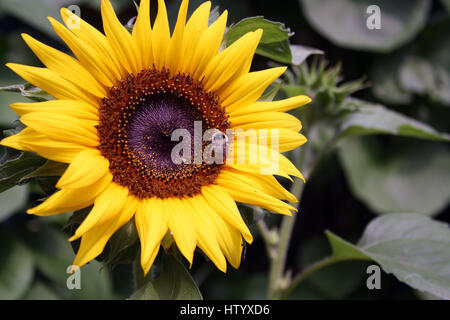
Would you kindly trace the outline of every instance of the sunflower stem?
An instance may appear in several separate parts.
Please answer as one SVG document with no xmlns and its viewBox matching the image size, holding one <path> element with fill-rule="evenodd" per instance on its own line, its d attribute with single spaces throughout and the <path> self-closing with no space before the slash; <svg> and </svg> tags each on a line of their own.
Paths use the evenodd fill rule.
<svg viewBox="0 0 450 320">
<path fill-rule="evenodd" d="M 284 288 L 283 283 L 286 283 L 284 275 L 285 264 L 293 229 L 296 220 L 296 216 L 295 214 L 291 216 L 284 216 L 281 225 L 279 232 L 280 239 L 274 255 L 271 260 L 271 264 L 269 276 L 268 299 L 279 299 Z M 302 193 L 304 184 L 302 180 L 297 179 L 294 184 L 291 192 L 300 198 Z"/>
<path fill-rule="evenodd" d="M 280 299 L 285 287 L 289 285 L 291 279 L 286 279 L 284 272 L 286 261 L 288 251 L 293 229 L 296 221 L 296 213 L 291 216 L 283 216 L 280 229 L 279 229 L 278 234 L 280 238 L 278 245 L 275 249 L 270 261 L 269 281 L 268 288 L 268 299 Z M 293 158 L 297 168 L 302 172 L 304 165 L 308 148 L 304 149 L 298 149 L 294 150 Z M 304 182 L 300 179 L 296 179 L 290 190 L 293 195 L 297 196 L 297 198 L 300 202 L 304 187 Z M 298 203 L 294 204 L 290 203 L 298 209 Z"/>
<path fill-rule="evenodd" d="M 272 233 L 275 232 L 277 233 L 279 231 L 270 230 L 265 222 L 262 219 L 257 222 L 257 226 L 260 232 L 262 238 L 265 244 L 267 254 L 270 260 L 271 260 L 275 257 L 276 253 L 276 246 L 278 243 L 278 241 L 275 242 L 273 238 Z M 278 236 L 278 234 L 275 235 Z"/>
</svg>

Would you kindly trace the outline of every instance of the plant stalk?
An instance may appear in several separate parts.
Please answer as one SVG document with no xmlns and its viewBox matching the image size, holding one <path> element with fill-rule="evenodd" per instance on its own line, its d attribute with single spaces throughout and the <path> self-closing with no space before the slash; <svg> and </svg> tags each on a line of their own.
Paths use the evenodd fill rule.
<svg viewBox="0 0 450 320">
<path fill-rule="evenodd" d="M 283 217 L 279 233 L 280 239 L 279 243 L 274 255 L 271 260 L 271 266 L 269 276 L 268 299 L 279 299 L 282 291 L 282 283 L 284 279 L 284 273 L 285 265 L 293 228 L 296 220 L 296 214 L 289 216 L 285 216 Z M 296 179 L 291 192 L 300 199 L 303 191 L 304 184 L 302 180 Z"/>
</svg>

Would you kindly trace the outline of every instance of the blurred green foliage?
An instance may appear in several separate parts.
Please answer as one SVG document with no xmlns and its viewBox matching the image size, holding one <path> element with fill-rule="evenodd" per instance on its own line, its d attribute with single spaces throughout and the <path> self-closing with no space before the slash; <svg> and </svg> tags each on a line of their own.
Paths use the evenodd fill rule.
<svg viewBox="0 0 450 320">
<path fill-rule="evenodd" d="M 299 211 L 300 215 L 294 230 L 287 265 L 292 274 L 309 268 L 322 258 L 332 261 L 295 287 L 286 298 L 295 299 L 388 299 L 421 298 L 450 298 L 448 245 L 449 235 L 448 227 L 436 221 L 450 222 L 450 166 L 449 139 L 450 121 L 450 2 L 446 0 L 375 1 L 341 0 L 235 1 L 217 0 L 212 3 L 230 11 L 230 22 L 236 23 L 227 38 L 230 43 L 244 30 L 260 27 L 262 18 L 237 23 L 245 17 L 264 16 L 266 27 L 283 32 L 286 37 L 273 40 L 268 32 L 252 68 L 260 69 L 276 63 L 293 64 L 285 78 L 273 87 L 276 99 L 296 94 L 306 94 L 313 97 L 313 103 L 294 112 L 308 125 L 304 130 L 308 138 L 308 157 L 305 161 L 308 180 Z M 65 169 L 29 154 L 1 148 L 0 192 L 0 299 L 105 299 L 128 298 L 134 290 L 132 267 L 128 265 L 104 266 L 95 260 L 82 269 L 82 290 L 67 290 L 66 281 L 70 275 L 66 272 L 74 257 L 65 226 L 70 214 L 42 218 L 28 215 L 24 211 L 52 192 L 56 177 Z M 27 32 L 60 49 L 66 49 L 49 26 L 46 16 L 57 17 L 61 6 L 80 4 L 82 17 L 100 27 L 99 0 L 25 0 L 17 7 L 17 1 L 1 0 L 0 8 L 0 87 L 24 82 L 3 66 L 6 61 L 40 66 L 20 38 L 20 32 Z M 197 252 L 191 272 L 205 299 L 261 299 L 266 297 L 268 260 L 258 228 L 251 224 L 255 241 L 247 250 L 240 269 L 223 274 Z M 16 128 L 16 115 L 7 106 L 16 101 L 25 101 L 23 86 L 0 93 L 0 125 L 2 129 Z M 365 287 L 367 262 L 361 257 L 369 257 L 395 276 L 383 274 L 382 290 L 370 291 Z M 366 28 L 367 7 L 374 4 L 381 8 L 381 31 Z M 114 0 L 114 4 L 124 24 L 137 13 L 131 0 Z M 175 21 L 179 1 L 167 1 L 171 22 Z M 279 224 L 278 216 L 266 215 L 263 219 L 271 229 Z M 323 53 L 328 64 L 322 59 L 307 57 Z M 156 288 L 157 295 L 166 297 L 164 289 Z M 151 298 L 155 291 L 137 292 Z M 190 11 L 202 2 L 193 0 Z M 413 289 L 426 290 L 426 294 Z"/>
</svg>

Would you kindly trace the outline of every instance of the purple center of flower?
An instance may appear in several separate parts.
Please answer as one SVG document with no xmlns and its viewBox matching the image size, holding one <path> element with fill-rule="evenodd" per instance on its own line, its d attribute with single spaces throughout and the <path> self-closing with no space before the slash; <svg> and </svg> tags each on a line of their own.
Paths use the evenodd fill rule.
<svg viewBox="0 0 450 320">
<path fill-rule="evenodd" d="M 194 137 L 194 121 L 201 120 L 201 115 L 187 103 L 181 99 L 173 96 L 165 95 L 166 96 L 155 97 L 150 100 L 143 103 L 139 109 L 135 110 L 129 121 L 128 128 L 128 145 L 131 152 L 151 170 L 168 173 L 182 168 L 183 164 L 175 164 L 172 158 L 172 150 L 180 141 L 172 141 L 172 133 L 178 129 L 184 129 L 189 133 L 190 137 Z M 191 139 L 191 151 L 193 147 L 193 139 Z"/>
</svg>

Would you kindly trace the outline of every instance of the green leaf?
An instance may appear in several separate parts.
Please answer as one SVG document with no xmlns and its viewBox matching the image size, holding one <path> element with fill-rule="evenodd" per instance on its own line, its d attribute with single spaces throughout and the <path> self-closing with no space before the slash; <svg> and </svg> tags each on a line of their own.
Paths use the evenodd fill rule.
<svg viewBox="0 0 450 320">
<path fill-rule="evenodd" d="M 299 0 L 303 8 L 303 11 L 307 19 L 317 31 L 338 46 L 355 49 L 378 52 L 388 52 L 397 48 L 411 40 L 424 26 L 430 10 L 430 1 L 426 0 L 393 1 L 391 0 L 343 0 L 339 1 L 331 0 Z M 372 5 L 377 5 L 380 9 L 381 14 L 380 19 L 381 24 L 380 29 L 369 29 L 367 26 L 367 21 L 374 12 L 367 13 L 367 8 Z"/>
<path fill-rule="evenodd" d="M 275 83 L 269 86 L 269 87 L 264 94 L 260 97 L 259 101 L 264 101 L 271 102 L 274 100 L 282 85 L 282 82 L 278 82 L 280 83 Z"/>
<path fill-rule="evenodd" d="M 277 22 L 270 21 L 261 16 L 257 16 L 244 19 L 239 22 L 230 28 L 227 34 L 227 47 L 233 43 L 248 32 L 251 32 L 261 28 L 264 30 L 260 43 L 265 44 L 281 42 L 289 39 L 292 34 L 290 29 L 286 28 L 284 24 Z"/>
<path fill-rule="evenodd" d="M 126 224 L 117 231 L 114 234 L 108 242 L 101 256 L 97 259 L 102 262 L 109 267 L 113 268 L 119 264 L 131 264 L 135 260 L 139 253 L 139 241 L 137 231 L 135 226 L 134 219 Z"/>
<path fill-rule="evenodd" d="M 384 103 L 398 105 L 404 105 L 408 104 L 412 101 L 413 97 L 412 93 L 409 92 L 403 88 L 400 82 L 400 78 L 398 69 L 405 59 L 403 52 L 395 52 L 394 54 L 387 57 L 384 55 L 375 58 L 371 70 L 372 91 L 378 100 Z"/>
<path fill-rule="evenodd" d="M 156 290 L 151 282 L 147 282 L 137 290 L 132 294 L 134 295 L 130 296 L 129 300 L 160 300 L 160 298 Z"/>
<path fill-rule="evenodd" d="M 8 92 L 12 92 L 19 93 L 23 96 L 31 100 L 38 102 L 53 100 L 54 98 L 39 88 L 32 85 L 28 83 L 24 84 L 21 84 L 11 85 L 3 87 L 0 87 L 0 91 Z"/>
<path fill-rule="evenodd" d="M 326 230 L 326 235 L 329 241 L 332 248 L 332 257 L 337 259 L 341 259 L 346 260 L 344 259 L 355 260 L 371 260 L 371 258 L 362 252 L 358 249 L 352 244 L 348 242 L 336 235 Z"/>
<path fill-rule="evenodd" d="M 38 184 L 40 187 L 45 196 L 50 196 L 55 193 L 58 189 L 56 187 L 57 182 L 59 181 L 59 177 L 37 177 L 36 179 Z"/>
<path fill-rule="evenodd" d="M 376 134 L 387 134 L 411 137 L 422 139 L 450 142 L 450 135 L 445 133 L 439 133 L 431 127 L 418 121 L 388 109 L 381 105 L 372 103 L 357 99 L 351 98 L 346 99 L 346 107 L 350 112 L 343 120 L 340 127 L 340 137 L 351 136 L 356 136 Z"/>
<path fill-rule="evenodd" d="M 67 267 L 73 263 L 74 255 L 66 236 L 54 228 L 45 223 L 45 218 L 37 218 L 35 225 L 38 231 L 21 234 L 21 237 L 33 255 L 37 267 L 40 272 L 59 286 L 65 288 L 67 277 L 70 276 L 66 273 Z"/>
<path fill-rule="evenodd" d="M 374 63 L 372 73 L 373 91 L 377 98 L 386 103 L 401 104 L 408 104 L 412 99 L 413 95 L 427 96 L 434 102 L 438 102 L 446 105 L 450 105 L 450 59 L 448 53 L 450 49 L 450 36 L 448 32 L 450 25 L 450 16 L 442 19 L 438 19 L 431 24 L 412 45 L 393 54 L 377 58 Z"/>
<path fill-rule="evenodd" d="M 5 130 L 3 132 L 3 136 L 5 137 L 9 137 L 16 134 L 20 132 L 27 127 L 21 123 L 17 118 L 16 120 L 13 127 Z M 6 147 L 1 147 L 4 149 L 6 149 Z M 12 148 L 11 150 L 13 150 Z"/>
<path fill-rule="evenodd" d="M 38 282 L 34 283 L 30 290 L 28 291 L 23 299 L 26 300 L 58 300 L 60 299 L 57 294 L 57 293 L 48 286 L 42 281 L 36 281 Z"/>
<path fill-rule="evenodd" d="M 23 177 L 20 182 L 22 183 L 25 182 L 30 179 L 40 177 L 60 177 L 64 173 L 68 166 L 68 164 L 64 163 L 62 163 L 50 160 L 47 160 L 41 167 Z"/>
<path fill-rule="evenodd" d="M 22 0 L 19 7 L 16 0 L 2 0 L 0 4 L 0 13 L 6 13 L 12 15 L 52 37 L 56 37 L 56 34 L 53 30 L 49 22 L 45 17 L 50 16 L 56 18 L 59 16 L 59 9 L 57 5 L 46 0 Z"/>
<path fill-rule="evenodd" d="M 181 262 L 171 255 L 165 255 L 163 259 L 163 272 L 154 282 L 154 286 L 159 295 L 160 299 L 167 300 L 201 300 L 202 297 L 193 279 Z"/>
<path fill-rule="evenodd" d="M 79 227 L 90 212 L 92 210 L 93 206 L 89 206 L 89 207 L 79 210 L 75 211 L 69 218 L 63 227 L 63 231 L 64 231 L 69 234 L 73 235 L 78 227 Z M 70 242 L 71 248 L 72 246 L 73 254 L 77 252 L 79 248 L 81 240 L 79 239 L 74 241 Z"/>
<path fill-rule="evenodd" d="M 438 214 L 446 207 L 450 199 L 450 153 L 445 145 L 437 143 L 429 143 L 422 141 L 395 141 L 390 144 L 382 143 L 373 137 L 341 140 L 338 150 L 338 155 L 348 182 L 353 194 L 364 203 L 375 213 L 380 214 L 396 212 L 410 212 L 428 215 Z"/>
<path fill-rule="evenodd" d="M 26 152 L 18 151 L 13 149 L 7 148 L 6 152 L 0 160 L 0 193 L 14 186 L 25 176 L 29 174 L 34 171 L 45 163 L 45 159 L 32 152 Z"/>
<path fill-rule="evenodd" d="M 417 42 L 416 46 L 404 57 L 402 65 L 400 64 L 398 72 L 402 88 L 411 92 L 421 95 L 427 94 L 432 100 L 440 102 L 446 105 L 450 105 L 450 58 L 448 54 L 450 47 L 450 35 L 448 31 L 450 27 L 450 16 L 437 21 L 427 28 Z"/>
<path fill-rule="evenodd" d="M 8 218 L 18 210 L 24 206 L 28 196 L 28 186 L 16 186 L 0 194 L 0 222 Z"/>
<path fill-rule="evenodd" d="M 292 64 L 292 55 L 290 51 L 289 41 L 284 41 L 282 42 L 271 43 L 265 44 L 260 44 L 256 50 L 256 54 L 260 55 L 281 63 L 288 64 Z"/>
<path fill-rule="evenodd" d="M 313 48 L 305 46 L 297 45 L 290 45 L 290 47 L 292 55 L 292 64 L 295 65 L 299 65 L 303 63 L 309 56 L 314 55 L 322 55 L 325 53 L 324 52 L 318 49 Z"/>
<path fill-rule="evenodd" d="M 146 281 L 129 299 L 136 300 L 203 300 L 200 292 L 191 276 L 181 262 L 171 255 L 165 254 L 163 258 L 163 269 L 161 274 L 153 281 Z M 151 274 L 150 272 L 147 278 L 150 278 Z"/>
<path fill-rule="evenodd" d="M 450 0 L 441 0 L 442 3 L 445 7 L 450 14 Z"/>
<path fill-rule="evenodd" d="M 13 300 L 21 298 L 25 293 L 31 284 L 34 272 L 34 262 L 31 254 L 23 244 L 13 236 L 3 230 L 0 233 L 0 299 L 4 299 Z"/>
<path fill-rule="evenodd" d="M 367 226 L 362 237 L 357 245 L 348 250 L 356 250 L 368 256 L 380 265 L 385 272 L 393 274 L 399 280 L 418 290 L 424 291 L 445 299 L 450 299 L 450 251 L 448 247 L 450 243 L 450 230 L 448 225 L 421 215 L 406 213 L 399 213 L 383 216 L 375 219 Z M 327 235 L 332 246 L 337 247 L 343 240 L 328 231 Z"/>
<path fill-rule="evenodd" d="M 264 31 L 260 42 L 256 51 L 257 54 L 264 56 L 279 62 L 290 64 L 292 61 L 292 56 L 289 44 L 289 38 L 292 34 L 289 28 L 286 28 L 284 24 L 267 20 L 261 16 L 245 18 L 229 29 L 225 37 L 226 45 L 229 46 L 241 37 L 247 33 L 259 29 L 263 29 Z"/>
<path fill-rule="evenodd" d="M 338 262 L 340 258 L 348 260 L 361 260 L 359 261 L 343 261 L 329 265 L 318 270 L 310 275 L 289 294 L 289 299 L 302 298 L 309 290 L 309 294 L 314 293 L 320 295 L 319 299 L 343 299 L 360 287 L 364 284 L 365 271 L 367 264 L 371 259 L 363 254 L 356 250 L 347 249 L 347 244 L 343 239 L 342 242 L 337 241 L 335 246 L 333 246 L 333 256 Z M 299 264 L 302 270 L 313 264 L 326 258 L 329 253 L 329 245 L 324 237 L 314 237 L 306 242 L 299 252 Z"/>
<path fill-rule="evenodd" d="M 23 238 L 32 253 L 38 269 L 59 288 L 59 292 L 65 299 L 78 299 L 82 300 L 97 299 L 101 300 L 114 298 L 112 295 L 112 285 L 108 270 L 100 270 L 102 265 L 94 260 L 80 269 L 81 279 L 81 290 L 69 290 L 66 285 L 67 280 L 70 275 L 67 271 L 68 267 L 73 263 L 75 256 L 66 235 L 46 224 L 44 218 L 40 218 L 37 222 L 38 232 L 30 232 L 23 235 Z"/>
<path fill-rule="evenodd" d="M 420 290 L 415 290 L 415 292 L 414 292 L 417 297 L 422 300 L 444 300 L 440 298 L 427 292 L 419 291 Z"/>
<path fill-rule="evenodd" d="M 66 288 L 66 293 L 69 299 L 84 300 L 108 300 L 116 298 L 113 294 L 113 286 L 111 277 L 110 273 L 108 269 L 103 269 L 101 263 L 96 261 L 92 261 L 80 268 L 81 274 L 81 290 L 69 290 Z M 66 274 L 67 278 L 70 274 Z"/>
</svg>

